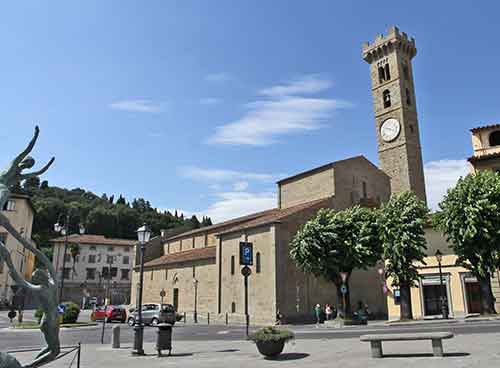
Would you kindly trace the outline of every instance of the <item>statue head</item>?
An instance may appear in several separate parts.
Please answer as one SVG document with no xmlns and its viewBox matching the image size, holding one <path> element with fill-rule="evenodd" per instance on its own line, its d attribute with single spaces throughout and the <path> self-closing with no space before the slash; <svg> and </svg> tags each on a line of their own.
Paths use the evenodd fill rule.
<svg viewBox="0 0 500 368">
<path fill-rule="evenodd" d="M 31 282 L 36 285 L 48 286 L 49 282 L 49 278 L 47 272 L 44 272 L 46 271 L 40 269 L 36 269 L 32 274 L 32 278 Z"/>
<path fill-rule="evenodd" d="M 27 156 L 27 157 L 23 159 L 21 163 L 19 164 L 19 168 L 21 168 L 21 170 L 28 169 L 32 168 L 35 164 L 35 161 L 33 157 L 29 156 Z"/>
</svg>

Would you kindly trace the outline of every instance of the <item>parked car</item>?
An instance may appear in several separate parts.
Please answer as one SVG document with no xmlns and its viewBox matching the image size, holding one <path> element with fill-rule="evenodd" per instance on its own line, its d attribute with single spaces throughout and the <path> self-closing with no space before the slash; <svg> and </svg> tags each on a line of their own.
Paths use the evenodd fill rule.
<svg viewBox="0 0 500 368">
<path fill-rule="evenodd" d="M 143 324 L 147 325 L 156 326 L 160 323 L 168 323 L 174 325 L 176 321 L 176 314 L 174 306 L 170 304 L 144 304 L 142 307 L 142 318 Z M 138 315 L 137 310 L 129 316 L 128 321 L 128 325 L 133 326 L 134 325 Z"/>
<path fill-rule="evenodd" d="M 106 319 L 106 322 L 117 321 L 124 323 L 127 321 L 127 314 L 126 309 L 116 306 L 109 306 L 105 307 L 97 307 L 93 313 L 92 311 L 91 320 L 102 320 Z"/>
</svg>

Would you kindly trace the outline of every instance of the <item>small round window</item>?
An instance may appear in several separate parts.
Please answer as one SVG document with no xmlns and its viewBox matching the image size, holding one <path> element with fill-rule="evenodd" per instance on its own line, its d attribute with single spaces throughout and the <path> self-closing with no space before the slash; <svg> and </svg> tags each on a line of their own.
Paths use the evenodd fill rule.
<svg viewBox="0 0 500 368">
<path fill-rule="evenodd" d="M 500 130 L 499 130 L 492 132 L 489 137 L 489 142 L 490 146 L 499 146 L 500 144 Z"/>
</svg>

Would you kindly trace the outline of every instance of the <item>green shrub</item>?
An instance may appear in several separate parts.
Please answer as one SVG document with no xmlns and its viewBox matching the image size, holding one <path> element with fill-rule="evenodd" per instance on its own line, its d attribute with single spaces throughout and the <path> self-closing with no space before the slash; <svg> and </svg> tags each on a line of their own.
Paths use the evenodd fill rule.
<svg viewBox="0 0 500 368">
<path fill-rule="evenodd" d="M 249 336 L 250 340 L 255 342 L 260 341 L 264 342 L 267 341 L 282 341 L 287 342 L 294 339 L 295 337 L 293 332 L 289 330 L 284 329 L 280 329 L 275 327 L 269 326 L 271 327 L 266 327 L 259 330 Z"/>
<path fill-rule="evenodd" d="M 44 313 L 42 309 L 40 308 L 38 308 L 35 312 L 34 316 L 37 320 L 39 324 L 40 323 Z"/>
<path fill-rule="evenodd" d="M 69 323 L 75 323 L 77 322 L 80 311 L 80 309 L 78 305 L 73 302 L 64 302 L 65 307 L 65 311 L 63 317 L 63 322 L 64 324 Z"/>
</svg>

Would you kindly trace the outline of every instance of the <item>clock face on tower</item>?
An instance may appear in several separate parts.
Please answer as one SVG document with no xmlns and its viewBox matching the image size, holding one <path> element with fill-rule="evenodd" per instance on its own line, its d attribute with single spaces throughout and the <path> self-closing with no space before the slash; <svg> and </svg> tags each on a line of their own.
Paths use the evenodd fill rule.
<svg viewBox="0 0 500 368">
<path fill-rule="evenodd" d="M 380 133 L 382 138 L 385 142 L 388 142 L 392 141 L 397 138 L 400 132 L 400 124 L 398 120 L 394 118 L 389 118 L 383 122 L 380 129 Z"/>
</svg>

